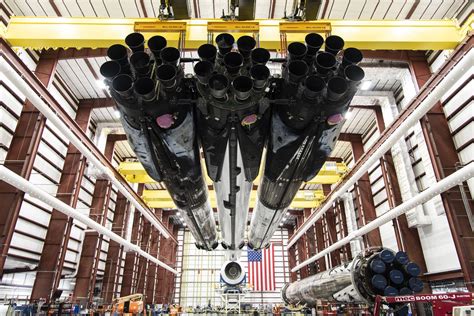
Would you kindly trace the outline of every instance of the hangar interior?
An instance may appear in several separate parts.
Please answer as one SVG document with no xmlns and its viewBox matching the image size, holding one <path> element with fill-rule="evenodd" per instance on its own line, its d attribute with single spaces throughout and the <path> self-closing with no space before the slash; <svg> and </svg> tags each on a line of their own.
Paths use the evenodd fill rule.
<svg viewBox="0 0 474 316">
<path fill-rule="evenodd" d="M 138 314 L 142 315 L 207 313 L 281 315 L 452 315 L 466 315 L 473 310 L 474 250 L 474 164 L 473 1 L 465 0 L 51 0 L 3 0 L 0 8 L 0 315 L 97 315 Z"/>
</svg>

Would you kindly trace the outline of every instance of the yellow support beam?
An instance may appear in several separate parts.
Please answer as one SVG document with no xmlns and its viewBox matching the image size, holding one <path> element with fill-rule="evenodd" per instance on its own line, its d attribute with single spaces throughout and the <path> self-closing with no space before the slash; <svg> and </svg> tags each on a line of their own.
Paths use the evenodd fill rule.
<svg viewBox="0 0 474 316">
<path fill-rule="evenodd" d="M 300 190 L 292 202 L 290 208 L 313 208 L 318 206 L 325 198 L 322 190 Z M 176 207 L 168 192 L 165 190 L 144 190 L 142 198 L 149 207 L 154 208 L 176 208 Z M 210 202 L 212 207 L 215 208 L 217 207 L 215 191 L 211 190 L 209 193 Z M 255 204 L 257 196 L 257 190 L 252 190 L 251 192 L 249 206 L 253 207 Z"/>
<path fill-rule="evenodd" d="M 304 41 L 304 35 L 312 30 L 342 36 L 346 42 L 346 47 L 356 47 L 360 49 L 425 50 L 432 50 L 453 49 L 464 37 L 468 30 L 459 26 L 456 20 L 423 20 L 419 21 L 405 20 L 356 21 L 348 20 L 326 20 L 302 22 L 295 22 L 296 27 L 292 27 L 291 22 L 280 20 L 266 20 L 246 21 L 247 26 L 241 25 L 237 22 L 223 22 L 219 20 L 192 19 L 188 20 L 163 22 L 153 18 L 131 19 L 88 18 L 11 17 L 4 37 L 13 46 L 38 49 L 47 48 L 106 48 L 115 43 L 123 43 L 125 36 L 136 29 L 144 32 L 146 38 L 159 34 L 166 37 L 170 45 L 176 46 L 180 35 L 178 31 L 182 29 L 185 22 L 185 48 L 190 49 L 195 49 L 208 41 L 208 27 L 216 29 L 216 22 L 225 26 L 218 25 L 217 29 L 228 29 L 237 32 L 258 32 L 260 45 L 268 49 L 280 49 L 280 30 L 284 31 L 287 35 L 287 42 Z M 245 33 L 238 33 L 237 37 Z"/>
<path fill-rule="evenodd" d="M 347 166 L 343 163 L 326 162 L 321 169 L 316 177 L 305 183 L 312 184 L 332 184 L 337 183 L 348 170 Z M 128 182 L 135 183 L 143 183 L 147 184 L 156 183 L 147 173 L 143 167 L 140 162 L 121 162 L 118 167 L 118 171 L 125 177 Z M 211 179 L 207 176 L 207 172 L 205 172 L 206 177 L 206 181 L 208 185 L 212 185 Z M 260 175 L 258 175 L 254 183 L 259 183 Z"/>
</svg>

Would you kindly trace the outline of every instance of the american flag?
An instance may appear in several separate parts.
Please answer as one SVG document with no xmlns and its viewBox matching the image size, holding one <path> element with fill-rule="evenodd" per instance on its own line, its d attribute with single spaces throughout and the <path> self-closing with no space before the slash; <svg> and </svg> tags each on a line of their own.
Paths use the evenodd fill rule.
<svg viewBox="0 0 474 316">
<path fill-rule="evenodd" d="M 261 250 L 256 251 L 248 249 L 248 281 L 253 287 L 254 291 L 275 291 L 274 256 L 274 247 L 272 243 L 268 248 Z"/>
</svg>

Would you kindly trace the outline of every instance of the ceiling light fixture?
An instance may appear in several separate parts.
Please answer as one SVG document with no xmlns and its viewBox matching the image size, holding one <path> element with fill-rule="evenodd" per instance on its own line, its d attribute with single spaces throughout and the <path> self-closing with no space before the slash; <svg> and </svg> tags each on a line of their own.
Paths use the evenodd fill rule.
<svg viewBox="0 0 474 316">
<path fill-rule="evenodd" d="M 360 90 L 369 90 L 371 88 L 372 82 L 373 81 L 368 80 L 367 81 L 363 81 L 361 85 L 360 86 Z"/>
</svg>

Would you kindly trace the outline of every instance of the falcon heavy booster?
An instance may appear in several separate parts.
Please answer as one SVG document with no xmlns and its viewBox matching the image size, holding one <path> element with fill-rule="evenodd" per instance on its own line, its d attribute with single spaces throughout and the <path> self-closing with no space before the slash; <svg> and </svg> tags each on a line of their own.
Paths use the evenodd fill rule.
<svg viewBox="0 0 474 316">
<path fill-rule="evenodd" d="M 319 34 L 311 33 L 306 36 L 305 43 L 290 43 L 286 59 L 271 59 L 269 50 L 260 47 L 253 37 L 243 35 L 236 40 L 231 34 L 223 33 L 216 37 L 217 47 L 209 43 L 198 47 L 199 60 L 182 58 L 179 49 L 168 47 L 165 37 L 153 36 L 147 42 L 149 52 L 145 51 L 145 38 L 139 33 L 131 33 L 125 41 L 129 48 L 119 44 L 112 45 L 108 51 L 109 60 L 102 65 L 101 71 L 121 114 L 121 121 L 131 146 L 148 174 L 155 180 L 164 183 L 177 207 L 181 210 L 198 248 L 211 250 L 218 246 L 218 236 L 205 179 L 202 173 L 200 149 L 203 153 L 206 169 L 215 189 L 222 247 L 238 251 L 244 245 L 250 197 L 254 179 L 261 174 L 256 203 L 251 221 L 248 238 L 248 246 L 257 250 L 267 246 L 282 217 L 303 182 L 315 177 L 332 150 L 344 120 L 344 114 L 365 72 L 356 65 L 362 58 L 360 51 L 354 48 L 343 49 L 344 42 L 339 36 L 329 36 L 325 41 Z M 271 75 L 267 66 L 268 62 L 279 63 L 282 75 Z M 194 75 L 184 74 L 183 62 L 193 62 Z M 264 172 L 259 171 L 265 146 Z M 325 42 L 325 51 L 319 50 Z"/>
</svg>

